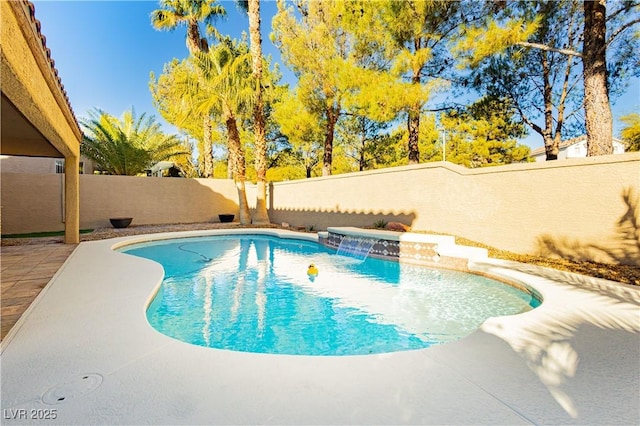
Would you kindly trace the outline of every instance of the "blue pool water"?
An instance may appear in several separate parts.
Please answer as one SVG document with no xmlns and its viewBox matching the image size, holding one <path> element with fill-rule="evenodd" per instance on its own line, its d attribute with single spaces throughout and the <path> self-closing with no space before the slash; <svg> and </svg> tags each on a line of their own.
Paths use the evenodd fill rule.
<svg viewBox="0 0 640 426">
<path fill-rule="evenodd" d="M 160 290 L 147 310 L 148 321 L 157 330 L 178 340 L 207 347 L 258 353 L 319 355 L 361 355 L 423 348 L 456 340 L 474 332 L 488 317 L 517 314 L 528 311 L 539 304 L 529 293 L 484 277 L 455 271 L 437 270 L 370 258 L 364 261 L 336 255 L 335 251 L 312 242 L 259 235 L 234 235 L 166 240 L 125 247 L 122 252 L 158 261 L 165 269 L 165 278 Z M 306 270 L 311 262 L 320 270 L 316 277 L 309 277 Z"/>
</svg>

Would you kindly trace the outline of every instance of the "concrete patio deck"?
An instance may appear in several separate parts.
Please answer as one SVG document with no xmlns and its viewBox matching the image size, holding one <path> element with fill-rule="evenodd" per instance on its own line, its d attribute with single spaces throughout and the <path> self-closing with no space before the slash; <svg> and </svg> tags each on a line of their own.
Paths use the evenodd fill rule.
<svg viewBox="0 0 640 426">
<path fill-rule="evenodd" d="M 638 424 L 640 420 L 640 289 L 608 281 L 517 263 L 490 259 L 471 265 L 474 269 L 535 287 L 545 299 L 540 307 L 523 315 L 488 319 L 477 332 L 457 342 L 421 350 L 378 355 L 336 357 L 277 356 L 216 350 L 185 344 L 158 333 L 148 325 L 143 311 L 162 279 L 162 268 L 153 262 L 111 251 L 114 244 L 151 238 L 144 236 L 81 243 L 2 343 L 2 424 L 449 424 Z M 225 231 L 179 233 L 179 235 L 202 235 Z"/>
<path fill-rule="evenodd" d="M 57 237 L 21 238 L 3 238 L 0 253 L 1 276 L 0 317 L 1 330 L 0 341 L 4 339 L 10 330 L 62 265 L 78 244 L 63 244 L 63 236 Z M 88 234 L 81 234 L 81 241 L 91 241 L 117 237 L 163 232 L 174 232 L 192 230 L 223 229 L 242 227 L 238 223 L 194 223 L 190 224 L 142 225 L 119 229 L 109 228 L 99 228 Z"/>
</svg>

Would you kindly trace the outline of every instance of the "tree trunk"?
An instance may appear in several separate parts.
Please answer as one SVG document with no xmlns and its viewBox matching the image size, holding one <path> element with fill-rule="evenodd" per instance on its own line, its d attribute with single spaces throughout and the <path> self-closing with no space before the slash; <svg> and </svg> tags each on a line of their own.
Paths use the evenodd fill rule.
<svg viewBox="0 0 640 426">
<path fill-rule="evenodd" d="M 255 159 L 254 163 L 257 175 L 257 189 L 256 208 L 254 214 L 253 223 L 258 224 L 269 224 L 270 222 L 267 210 L 266 195 L 266 177 L 267 165 L 264 110 L 262 92 L 262 56 L 260 26 L 260 0 L 249 0 L 248 7 L 250 38 L 250 46 L 252 61 L 252 67 L 253 75 L 256 86 L 256 96 L 254 110 L 255 154 Z"/>
<path fill-rule="evenodd" d="M 550 159 L 557 159 L 562 136 L 562 129 L 564 121 L 565 102 L 568 94 L 570 77 L 571 77 L 571 71 L 573 58 L 569 56 L 567 58 L 567 64 L 564 77 L 563 87 L 557 107 L 557 115 L 556 126 L 554 132 L 553 142 L 551 146 L 551 153 L 547 150 L 547 160 L 550 160 L 549 155 L 554 157 Z M 546 140 L 545 145 L 546 147 Z"/>
<path fill-rule="evenodd" d="M 323 166 L 322 175 L 327 176 L 331 175 L 332 161 L 332 153 L 334 134 L 335 125 L 337 121 L 338 117 L 338 112 L 333 108 L 329 107 L 326 112 L 327 116 L 327 126 L 324 145 Z"/>
<path fill-rule="evenodd" d="M 420 116 L 420 107 L 411 107 L 408 112 L 408 160 L 409 164 L 419 164 L 419 138 Z M 412 84 L 419 85 L 421 84 L 420 69 L 413 69 Z M 418 37 L 414 42 L 414 48 L 416 52 L 422 45 L 422 40 Z"/>
<path fill-rule="evenodd" d="M 203 120 L 203 149 L 204 151 L 202 156 L 203 160 L 203 178 L 213 178 L 213 162 L 212 139 L 212 123 L 210 115 L 206 114 Z M 199 53 L 205 53 L 209 51 L 206 39 L 200 37 L 199 23 L 198 23 L 197 19 L 190 19 L 187 25 L 187 33 L 186 44 L 191 56 L 198 52 Z"/>
<path fill-rule="evenodd" d="M 196 52 L 208 52 L 208 44 L 206 38 L 201 38 L 200 33 L 198 20 L 194 18 L 189 21 L 187 25 L 187 35 L 186 44 L 190 54 L 194 54 Z"/>
<path fill-rule="evenodd" d="M 553 130 L 553 112 L 554 104 L 552 88 L 552 84 L 550 80 L 551 70 L 547 54 L 545 51 L 540 52 L 541 64 L 543 72 L 543 80 L 544 120 L 545 126 L 543 130 L 543 138 L 545 146 L 546 161 L 556 160 L 558 158 L 559 148 L 558 140 L 552 136 Z"/>
<path fill-rule="evenodd" d="M 359 166 L 359 171 L 365 171 L 365 160 L 366 136 L 366 131 L 367 131 L 365 119 L 364 117 L 359 117 L 357 122 L 363 126 L 359 127 L 360 133 L 360 139 L 359 160 L 358 158 Z"/>
<path fill-rule="evenodd" d="M 228 133 L 228 137 L 229 155 L 232 160 L 233 174 L 234 181 L 238 193 L 239 217 L 241 224 L 246 225 L 251 224 L 251 217 L 247 200 L 245 182 L 245 159 L 240 140 L 240 136 L 237 127 L 236 119 L 233 115 L 229 114 L 226 119 L 226 125 Z"/>
<path fill-rule="evenodd" d="M 546 161 L 556 160 L 558 159 L 560 140 L 560 134 L 556 134 L 555 138 L 546 132 L 543 136 L 545 147 Z"/>
<path fill-rule="evenodd" d="M 191 20 L 187 25 L 187 32 L 186 45 L 188 50 L 192 55 L 196 52 L 202 52 L 201 46 L 199 29 L 197 20 Z"/>
<path fill-rule="evenodd" d="M 585 118 L 587 141 L 587 156 L 605 155 L 613 153 L 612 133 L 613 133 L 612 115 L 609 101 L 606 62 L 606 0 L 584 0 L 584 7 L 585 20 L 584 29 L 583 57 Z"/>
<path fill-rule="evenodd" d="M 409 164 L 419 164 L 419 135 L 420 115 L 419 111 L 415 111 L 414 109 L 411 109 L 408 114 L 408 156 Z"/>
<path fill-rule="evenodd" d="M 208 114 L 204 116 L 203 125 L 204 129 L 203 146 L 203 178 L 213 178 L 213 162 L 212 139 L 212 122 L 211 118 Z"/>
</svg>

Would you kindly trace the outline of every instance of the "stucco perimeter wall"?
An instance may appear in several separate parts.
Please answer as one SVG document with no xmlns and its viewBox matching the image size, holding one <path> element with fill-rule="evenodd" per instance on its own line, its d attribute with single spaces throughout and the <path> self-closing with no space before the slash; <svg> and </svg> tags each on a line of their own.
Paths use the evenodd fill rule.
<svg viewBox="0 0 640 426">
<path fill-rule="evenodd" d="M 80 228 L 87 229 L 110 226 L 109 217 L 134 217 L 133 225 L 176 223 L 217 222 L 219 213 L 232 213 L 238 216 L 237 193 L 232 180 L 207 179 L 151 178 L 143 177 L 80 175 Z M 63 230 L 62 199 L 63 174 L 54 174 L 1 173 L 2 234 L 9 234 Z"/>
<path fill-rule="evenodd" d="M 619 222 L 630 210 L 637 219 L 640 208 L 637 204 L 640 184 L 640 152 L 615 155 L 540 163 L 531 163 L 479 169 L 467 169 L 448 163 L 433 163 L 294 181 L 276 183 L 271 186 L 270 203 L 270 218 L 272 222 L 325 229 L 329 226 L 372 226 L 376 220 L 397 221 L 410 225 L 413 229 L 453 234 L 513 252 L 547 254 L 550 250 L 564 256 L 577 255 L 604 261 L 617 261 L 613 257 L 628 257 L 626 263 L 640 263 L 637 238 L 640 232 L 636 227 L 635 246 L 632 235 Z M 603 245 L 604 250 L 590 248 L 591 243 Z M 625 194 L 631 194 L 632 201 L 624 201 Z"/>
<path fill-rule="evenodd" d="M 269 190 L 269 214 L 272 222 L 323 229 L 332 226 L 350 226 L 371 227 L 376 220 L 397 221 L 410 225 L 414 230 L 433 231 L 461 236 L 502 249 L 517 252 L 640 264 L 640 247 L 639 236 L 640 152 L 617 155 L 539 163 L 522 164 L 471 170 L 448 163 L 433 163 L 272 184 Z M 80 175 L 80 226 L 84 229 L 110 226 L 110 217 L 134 217 L 133 225 L 175 223 L 217 222 L 219 213 L 238 214 L 237 193 L 232 180 L 162 178 Z M 63 230 L 63 175 L 44 174 L 1 173 L 2 234 Z M 247 198 L 252 207 L 255 203 L 255 186 L 247 185 Z"/>
</svg>

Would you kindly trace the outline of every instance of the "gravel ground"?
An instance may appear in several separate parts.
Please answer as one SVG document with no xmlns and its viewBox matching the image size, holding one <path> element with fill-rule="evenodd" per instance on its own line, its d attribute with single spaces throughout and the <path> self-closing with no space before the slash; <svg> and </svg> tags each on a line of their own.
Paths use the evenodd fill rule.
<svg viewBox="0 0 640 426">
<path fill-rule="evenodd" d="M 456 237 L 457 244 L 481 247 L 487 248 L 490 257 L 538 265 L 554 269 L 576 273 L 580 274 L 619 282 L 632 285 L 640 286 L 640 266 L 615 264 L 609 264 L 586 261 L 576 261 L 568 259 L 537 256 L 513 253 L 488 246 L 462 238 Z"/>
<path fill-rule="evenodd" d="M 245 226 L 235 223 L 194 223 L 190 224 L 145 225 L 133 225 L 126 228 L 117 229 L 112 227 L 94 229 L 92 232 L 79 234 L 82 242 L 135 235 L 155 233 L 186 231 L 215 229 L 259 227 L 270 228 L 276 228 L 276 225 L 254 226 L 256 225 Z M 58 244 L 63 242 L 63 236 L 57 236 L 53 237 L 21 238 L 2 238 L 2 246 L 8 246 L 38 244 Z"/>
<path fill-rule="evenodd" d="M 624 265 L 615 265 L 584 261 L 574 261 L 566 259 L 544 257 L 518 254 L 496 249 L 464 238 L 456 237 L 456 242 L 460 244 L 487 248 L 491 257 L 533 264 L 594 277 L 606 279 L 623 283 L 640 286 L 640 266 Z M 147 225 L 136 225 L 121 229 L 107 228 L 100 228 L 85 234 L 81 234 L 81 241 L 89 241 L 126 236 L 151 233 L 230 228 L 236 228 L 257 227 L 253 225 L 245 226 L 236 223 L 199 223 L 195 224 Z M 7 246 L 37 244 L 59 244 L 63 242 L 63 237 L 45 237 L 41 238 L 2 238 L 2 245 Z M 279 228 L 279 225 L 272 224 L 259 227 L 272 228 Z M 293 230 L 304 231 L 304 228 L 292 228 Z"/>
</svg>

